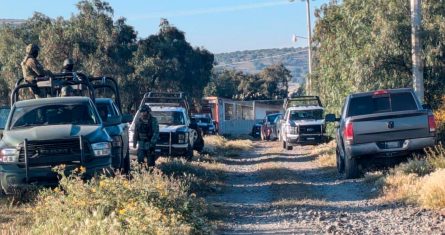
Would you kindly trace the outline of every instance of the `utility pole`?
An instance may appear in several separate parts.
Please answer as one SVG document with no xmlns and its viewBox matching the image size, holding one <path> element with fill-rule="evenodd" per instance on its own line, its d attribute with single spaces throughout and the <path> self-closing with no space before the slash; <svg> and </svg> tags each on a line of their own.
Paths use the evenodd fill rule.
<svg viewBox="0 0 445 235">
<path fill-rule="evenodd" d="M 308 36 L 308 66 L 309 72 L 308 76 L 306 80 L 306 94 L 309 95 L 310 95 L 312 89 L 311 84 L 312 66 L 312 53 L 311 44 L 312 38 L 311 33 L 311 29 L 310 10 L 310 0 L 306 0 L 307 10 L 307 18 Z"/>
<path fill-rule="evenodd" d="M 424 91 L 423 68 L 423 62 L 421 56 L 422 51 L 421 50 L 420 30 L 421 28 L 421 0 L 410 0 L 411 6 L 411 28 L 412 33 L 411 37 L 412 45 L 412 60 L 413 86 L 416 94 L 422 103 L 424 102 Z"/>
</svg>

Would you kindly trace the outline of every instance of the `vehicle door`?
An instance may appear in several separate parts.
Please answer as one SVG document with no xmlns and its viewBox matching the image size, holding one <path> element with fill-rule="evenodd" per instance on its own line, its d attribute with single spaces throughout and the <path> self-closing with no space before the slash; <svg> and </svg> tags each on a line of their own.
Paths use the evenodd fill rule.
<svg viewBox="0 0 445 235">
<path fill-rule="evenodd" d="M 0 107 L 0 138 L 4 137 L 3 136 L 3 130 L 5 129 L 6 125 L 9 115 L 10 111 L 10 107 L 9 107 L 3 106 L 5 107 Z"/>
</svg>

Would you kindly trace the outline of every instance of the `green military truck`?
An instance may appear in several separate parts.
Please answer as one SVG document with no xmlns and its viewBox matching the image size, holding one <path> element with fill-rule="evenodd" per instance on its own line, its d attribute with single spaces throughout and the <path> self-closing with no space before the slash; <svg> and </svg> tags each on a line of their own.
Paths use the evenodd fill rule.
<svg viewBox="0 0 445 235">
<path fill-rule="evenodd" d="M 112 139 L 105 129 L 108 126 L 116 125 L 122 120 L 111 117 L 105 124 L 101 119 L 94 102 L 94 89 L 88 80 L 79 81 L 57 82 L 59 88 L 67 85 L 71 86 L 82 85 L 89 89 L 90 97 L 60 97 L 18 101 L 20 89 L 27 89 L 34 84 L 18 84 L 11 94 L 11 110 L 5 121 L 5 115 L 1 115 L 0 123 L 5 123 L 0 144 L 0 191 L 8 194 L 13 192 L 14 188 L 19 188 L 31 183 L 42 185 L 57 185 L 59 176 L 52 170 L 54 166 L 65 164 L 67 173 L 81 166 L 86 168 L 85 176 L 88 177 L 105 170 L 111 170 L 112 150 Z M 51 94 L 56 89 L 51 84 Z"/>
</svg>

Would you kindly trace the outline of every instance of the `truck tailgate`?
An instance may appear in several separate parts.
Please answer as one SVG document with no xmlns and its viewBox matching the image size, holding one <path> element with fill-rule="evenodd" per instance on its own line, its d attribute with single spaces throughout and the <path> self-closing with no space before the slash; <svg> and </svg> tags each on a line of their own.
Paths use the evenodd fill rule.
<svg viewBox="0 0 445 235">
<path fill-rule="evenodd" d="M 386 113 L 380 113 L 353 117 L 349 120 L 353 122 L 354 138 L 354 143 L 357 144 L 374 142 L 403 140 L 408 139 L 429 137 L 430 136 L 428 120 L 428 110 L 415 110 L 413 111 L 406 111 Z"/>
</svg>

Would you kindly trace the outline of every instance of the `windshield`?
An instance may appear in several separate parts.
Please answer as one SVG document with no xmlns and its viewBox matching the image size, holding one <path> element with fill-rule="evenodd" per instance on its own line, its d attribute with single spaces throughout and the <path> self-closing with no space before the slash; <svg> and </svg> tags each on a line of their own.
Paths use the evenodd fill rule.
<svg viewBox="0 0 445 235">
<path fill-rule="evenodd" d="M 102 121 L 106 122 L 109 117 L 116 116 L 118 115 L 113 107 L 111 103 L 96 103 L 96 106 L 100 116 L 102 120 Z"/>
<path fill-rule="evenodd" d="M 157 120 L 159 124 L 170 125 L 185 125 L 185 121 L 184 117 L 183 112 L 177 111 L 152 111 L 152 116 L 154 116 Z"/>
<path fill-rule="evenodd" d="M 61 105 L 56 105 L 25 107 L 21 107 L 15 108 L 11 120 L 10 129 L 22 128 L 26 127 L 35 126 L 58 125 L 68 124 L 81 125 L 94 125 L 99 124 L 98 118 L 93 110 L 89 105 L 85 104 L 59 104 Z"/>
<path fill-rule="evenodd" d="M 200 123 L 211 123 L 211 122 L 210 118 L 202 117 L 196 117 L 194 118 L 195 122 Z"/>
<path fill-rule="evenodd" d="M 296 120 L 310 120 L 314 119 L 316 120 L 323 119 L 323 110 L 319 109 L 315 109 L 317 110 L 299 110 L 291 111 L 289 118 L 289 120 L 295 121 Z"/>
<path fill-rule="evenodd" d="M 275 114 L 273 115 L 268 115 L 267 117 L 267 121 L 270 123 L 275 123 L 275 121 L 277 117 L 278 116 L 281 114 Z"/>
</svg>

